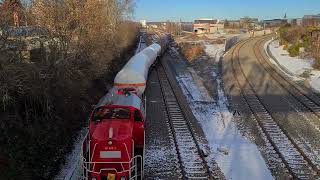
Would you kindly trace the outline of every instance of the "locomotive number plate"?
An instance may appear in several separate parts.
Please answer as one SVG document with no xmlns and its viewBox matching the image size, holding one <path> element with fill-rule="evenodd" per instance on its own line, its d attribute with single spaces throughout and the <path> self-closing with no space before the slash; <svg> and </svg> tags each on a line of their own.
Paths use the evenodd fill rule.
<svg viewBox="0 0 320 180">
<path fill-rule="evenodd" d="M 100 151 L 100 158 L 121 158 L 121 151 Z"/>
</svg>

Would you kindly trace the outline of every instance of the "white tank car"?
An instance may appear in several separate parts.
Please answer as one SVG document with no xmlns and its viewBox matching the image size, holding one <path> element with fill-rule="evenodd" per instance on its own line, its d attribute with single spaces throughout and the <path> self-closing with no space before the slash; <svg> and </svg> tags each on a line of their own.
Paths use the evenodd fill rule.
<svg viewBox="0 0 320 180">
<path fill-rule="evenodd" d="M 154 63 L 157 57 L 160 53 L 161 51 L 161 47 L 158 43 L 154 43 L 132 57 L 123 68 L 116 76 L 114 80 L 114 86 L 117 88 L 133 88 L 137 91 L 137 95 L 141 97 L 145 90 L 150 66 Z"/>
</svg>

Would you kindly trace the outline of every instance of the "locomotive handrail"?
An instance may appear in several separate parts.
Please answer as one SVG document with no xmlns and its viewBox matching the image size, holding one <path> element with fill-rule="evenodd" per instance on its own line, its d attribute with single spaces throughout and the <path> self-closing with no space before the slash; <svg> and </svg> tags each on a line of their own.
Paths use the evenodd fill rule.
<svg viewBox="0 0 320 180">
<path fill-rule="evenodd" d="M 136 155 L 138 156 L 134 156 L 130 161 L 109 162 L 87 162 L 83 156 L 80 162 L 84 164 L 82 165 L 86 172 L 86 176 L 85 174 L 83 178 L 85 178 L 88 176 L 87 173 L 95 173 L 100 174 L 104 171 L 111 171 L 117 173 L 115 174 L 122 173 L 129 173 L 129 179 L 136 179 L 138 176 L 138 170 L 137 161 L 139 158 L 142 162 L 143 157 L 140 155 Z M 133 165 L 131 165 L 129 169 L 124 169 L 124 167 L 122 171 L 119 171 L 115 168 L 103 168 L 98 171 L 100 172 L 91 170 L 87 167 L 91 165 L 89 164 L 121 164 L 123 168 L 123 164 L 131 164 L 133 163 Z M 141 173 L 141 178 L 143 173 L 143 168 L 141 165 L 140 169 Z M 132 177 L 132 172 L 134 169 L 135 173 Z"/>
<path fill-rule="evenodd" d="M 137 155 L 135 156 L 129 161 L 110 162 L 92 162 L 84 161 L 85 159 L 86 158 L 82 157 L 82 161 L 80 162 L 83 162 L 85 164 L 130 164 L 135 160 L 139 158 L 143 159 L 141 155 Z M 124 172 L 128 172 L 130 170 L 134 168 L 132 167 L 137 167 L 137 165 L 133 165 L 127 170 L 119 171 L 114 168 L 108 168 L 100 169 L 100 171 L 98 172 L 99 171 L 94 171 L 89 169 L 85 166 L 84 168 L 89 172 L 93 173 L 100 173 L 105 170 L 112 170 L 118 173 Z"/>
<path fill-rule="evenodd" d="M 145 158 L 140 155 L 136 155 L 131 158 L 128 151 L 127 145 L 124 142 L 123 144 L 126 150 L 126 153 L 130 161 L 109 162 L 101 162 L 92 161 L 93 159 L 94 154 L 92 154 L 91 156 L 91 142 L 90 138 L 87 133 L 83 143 L 87 140 L 88 141 L 87 146 L 88 144 L 89 157 L 87 158 L 91 161 L 87 161 L 87 160 L 83 155 L 83 151 L 81 151 L 80 158 L 80 163 L 82 163 L 82 167 L 84 168 L 85 172 L 82 173 L 82 177 L 87 180 L 88 174 L 89 173 L 94 173 L 101 174 L 103 170 L 104 171 L 112 171 L 116 173 L 129 173 L 129 179 L 136 179 L 138 176 L 138 171 L 137 160 L 140 159 L 142 163 L 142 160 Z M 103 168 L 98 171 L 93 171 L 95 164 L 120 164 L 122 168 L 122 171 L 119 171 L 115 168 Z M 128 164 L 130 168 L 126 169 L 124 168 L 123 164 Z M 93 151 L 93 153 L 95 153 L 95 151 L 97 143 L 95 143 Z M 143 175 L 143 167 L 141 164 L 141 175 Z M 132 140 L 133 148 L 133 155 L 134 153 L 134 140 Z M 132 171 L 134 170 L 135 172 L 134 176 L 132 176 Z M 93 165 L 92 169 L 91 167 L 92 163 Z"/>
</svg>

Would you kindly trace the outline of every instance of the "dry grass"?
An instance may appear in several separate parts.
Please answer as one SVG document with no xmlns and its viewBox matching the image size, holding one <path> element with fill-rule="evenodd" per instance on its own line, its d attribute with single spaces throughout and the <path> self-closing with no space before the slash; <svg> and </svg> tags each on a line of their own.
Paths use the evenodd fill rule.
<svg viewBox="0 0 320 180">
<path fill-rule="evenodd" d="M 195 33 L 192 33 L 188 34 L 182 38 L 185 40 L 194 41 L 205 40 L 209 40 L 209 38 L 205 35 L 198 35 Z"/>
<path fill-rule="evenodd" d="M 180 51 L 182 54 L 187 60 L 191 62 L 200 57 L 204 54 L 204 51 L 205 47 L 203 45 L 199 44 L 183 43 L 181 43 L 180 46 Z"/>
<path fill-rule="evenodd" d="M 320 54 L 316 56 L 315 55 L 315 60 L 313 66 L 314 68 L 320 70 Z"/>
<path fill-rule="evenodd" d="M 215 38 L 217 39 L 210 40 L 209 43 L 212 44 L 224 44 L 225 42 L 225 38 Z"/>
</svg>

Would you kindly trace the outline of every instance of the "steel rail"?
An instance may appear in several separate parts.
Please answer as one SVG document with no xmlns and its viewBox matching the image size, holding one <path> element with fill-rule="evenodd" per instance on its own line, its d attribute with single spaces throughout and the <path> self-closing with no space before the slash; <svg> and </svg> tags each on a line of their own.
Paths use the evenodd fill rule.
<svg viewBox="0 0 320 180">
<path fill-rule="evenodd" d="M 232 52 L 231 64 L 234 77 L 236 81 L 236 85 L 240 90 L 242 95 L 248 106 L 253 113 L 258 122 L 259 127 L 260 126 L 270 143 L 273 145 L 274 149 L 282 160 L 286 167 L 292 175 L 294 179 L 310 179 L 315 178 L 316 174 L 312 167 L 301 153 L 303 153 L 296 145 L 288 135 L 276 122 L 255 91 L 252 85 L 248 80 L 241 66 L 240 61 L 240 51 L 243 46 L 250 42 L 251 39 L 241 42 L 235 46 Z M 243 86 L 242 82 L 246 82 Z"/>
</svg>

